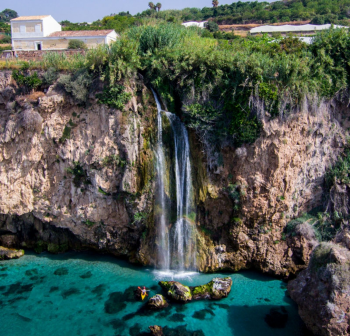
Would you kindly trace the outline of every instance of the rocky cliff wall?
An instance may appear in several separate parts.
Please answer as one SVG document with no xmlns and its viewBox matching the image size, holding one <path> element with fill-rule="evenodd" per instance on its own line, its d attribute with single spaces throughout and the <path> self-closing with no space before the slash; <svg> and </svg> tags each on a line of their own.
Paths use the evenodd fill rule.
<svg viewBox="0 0 350 336">
<path fill-rule="evenodd" d="M 89 248 L 122 256 L 143 264 L 155 264 L 154 191 L 154 149 L 156 130 L 156 106 L 151 93 L 140 80 L 130 84 L 128 90 L 134 96 L 122 112 L 97 103 L 95 94 L 91 94 L 86 106 L 79 106 L 68 96 L 53 86 L 47 91 L 24 96 L 18 95 L 10 72 L 1 72 L 0 77 L 0 214 L 0 246 L 25 246 L 57 252 L 71 248 L 78 249 Z M 252 267 L 275 275 L 289 276 L 306 267 L 316 241 L 300 232 L 293 236 L 286 236 L 283 232 L 288 221 L 304 212 L 321 205 L 324 192 L 324 174 L 343 150 L 349 113 L 347 109 L 322 104 L 312 110 L 305 108 L 303 112 L 284 119 L 264 120 L 262 133 L 255 143 L 237 148 L 222 148 L 222 164 L 214 171 L 207 170 L 206 157 L 195 133 L 191 132 L 191 139 L 194 187 L 197 206 L 198 252 L 198 266 L 201 271 L 236 270 Z"/>
<path fill-rule="evenodd" d="M 223 148 L 223 165 L 216 170 L 202 176 L 200 183 L 202 187 L 198 188 L 199 208 L 198 218 L 201 232 L 201 245 L 202 251 L 199 255 L 200 268 L 210 272 L 219 269 L 232 269 L 236 270 L 253 267 L 262 271 L 287 277 L 306 267 L 311 250 L 317 244 L 316 240 L 300 233 L 287 237 L 284 232 L 287 223 L 293 218 L 322 205 L 325 201 L 324 177 L 326 172 L 334 163 L 343 150 L 348 122 L 349 110 L 343 110 L 339 107 L 322 104 L 312 111 L 307 109 L 282 121 L 278 119 L 264 121 L 262 135 L 253 145 L 247 145 L 237 149 Z M 201 166 L 205 166 L 205 158 L 203 154 Z"/>
<path fill-rule="evenodd" d="M 140 214 L 152 211 L 153 197 L 153 154 L 152 147 L 156 109 L 151 95 L 142 83 L 135 83 L 127 89 L 133 92 L 133 97 L 123 111 L 118 111 L 97 103 L 93 94 L 85 107 L 74 104 L 73 99 L 51 87 L 46 94 L 39 93 L 23 96 L 16 95 L 16 85 L 12 80 L 10 72 L 1 72 L 0 77 L 0 211 L 1 215 L 0 232 L 0 244 L 8 246 L 16 245 L 33 247 L 39 250 L 48 248 L 52 253 L 69 249 L 91 248 L 127 257 L 135 261 L 136 252 L 146 229 L 146 222 L 139 220 Z"/>
</svg>

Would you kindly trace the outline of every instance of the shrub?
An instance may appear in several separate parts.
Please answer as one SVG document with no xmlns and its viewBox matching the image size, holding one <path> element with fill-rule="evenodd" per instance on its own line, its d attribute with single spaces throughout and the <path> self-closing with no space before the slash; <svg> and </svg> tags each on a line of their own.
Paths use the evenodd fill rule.
<svg viewBox="0 0 350 336">
<path fill-rule="evenodd" d="M 90 180 L 87 175 L 86 171 L 85 171 L 79 161 L 73 161 L 73 166 L 66 169 L 67 173 L 74 175 L 73 181 L 74 185 L 78 188 L 83 183 L 87 185 L 87 184 L 91 184 Z"/>
<path fill-rule="evenodd" d="M 145 28 L 140 37 L 139 45 L 140 52 L 144 54 L 149 53 L 155 53 L 155 51 L 163 49 L 167 47 L 172 48 L 180 42 L 181 36 L 181 30 L 174 24 L 163 24 L 156 27 L 152 26 L 149 26 Z"/>
<path fill-rule="evenodd" d="M 105 87 L 102 94 L 98 94 L 95 96 L 99 99 L 99 103 L 108 105 L 110 107 L 118 109 L 123 111 L 126 104 L 128 103 L 132 96 L 132 94 L 130 93 L 125 92 L 125 87 L 121 85 L 114 85 L 116 86 L 109 87 Z"/>
<path fill-rule="evenodd" d="M 118 165 L 116 166 L 125 167 L 126 165 L 126 161 L 122 159 L 117 155 L 111 155 L 104 158 L 101 163 L 103 167 Z"/>
<path fill-rule="evenodd" d="M 58 78 L 58 73 L 56 69 L 52 67 L 50 67 L 43 75 L 43 83 L 47 85 L 52 85 Z"/>
<path fill-rule="evenodd" d="M 212 21 L 208 21 L 210 22 L 207 22 L 206 27 L 206 29 L 213 33 L 218 31 L 219 29 L 219 27 L 217 23 Z"/>
<path fill-rule="evenodd" d="M 87 101 L 90 87 L 92 83 L 92 78 L 89 74 L 87 70 L 82 70 L 75 73 L 76 74 L 71 74 L 61 75 L 58 82 L 63 88 L 66 92 L 70 94 L 75 98 L 77 102 L 82 103 Z"/>
<path fill-rule="evenodd" d="M 330 263 L 334 262 L 331 255 L 331 251 L 335 244 L 331 243 L 320 243 L 313 251 L 310 258 L 310 266 L 311 270 L 316 271 Z"/>
<path fill-rule="evenodd" d="M 87 47 L 85 43 L 83 41 L 75 39 L 71 39 L 73 40 L 69 40 L 68 47 L 68 49 L 85 49 L 83 50 L 87 49 Z"/>
<path fill-rule="evenodd" d="M 13 78 L 17 83 L 19 85 L 24 86 L 26 90 L 34 90 L 40 86 L 41 84 L 42 86 L 42 81 L 39 77 L 36 71 L 32 74 L 31 75 L 28 71 L 28 66 L 30 66 L 26 63 L 23 64 L 20 70 L 13 70 L 12 74 Z"/>
<path fill-rule="evenodd" d="M 11 36 L 9 36 L 5 35 L 4 37 L 0 38 L 0 44 L 10 44 L 12 40 L 11 41 Z"/>
</svg>

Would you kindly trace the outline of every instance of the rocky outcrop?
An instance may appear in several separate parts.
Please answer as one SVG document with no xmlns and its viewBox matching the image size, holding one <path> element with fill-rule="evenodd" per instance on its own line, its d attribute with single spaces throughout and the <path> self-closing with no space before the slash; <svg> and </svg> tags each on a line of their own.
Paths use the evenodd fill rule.
<svg viewBox="0 0 350 336">
<path fill-rule="evenodd" d="M 159 284 L 166 293 L 167 296 L 171 299 L 178 302 L 182 302 L 184 303 L 192 300 L 192 296 L 190 288 L 178 282 L 174 281 L 163 281 L 159 282 Z"/>
<path fill-rule="evenodd" d="M 207 284 L 199 286 L 190 287 L 192 294 L 193 300 L 209 299 L 214 300 L 219 300 L 228 296 L 231 290 L 232 280 L 229 276 L 225 278 L 215 278 Z"/>
<path fill-rule="evenodd" d="M 206 157 L 196 139 L 195 135 L 192 136 L 192 151 L 195 158 L 195 167 L 198 173 L 195 178 L 195 189 L 197 193 L 198 211 L 198 228 L 199 232 L 198 245 L 200 252 L 198 256 L 199 269 L 205 271 L 228 270 L 238 270 L 248 268 L 254 268 L 264 272 L 287 277 L 307 267 L 310 253 L 315 244 L 299 233 L 287 238 L 285 234 L 285 227 L 290 220 L 323 204 L 322 197 L 325 193 L 324 186 L 324 176 L 329 167 L 336 162 L 346 143 L 345 130 L 349 125 L 348 118 L 350 110 L 337 106 L 322 104 L 318 108 L 307 107 L 301 112 L 286 119 L 263 120 L 263 132 L 253 145 L 245 145 L 237 149 L 228 146 L 222 150 L 222 164 L 215 169 L 207 171 L 201 167 L 206 166 Z"/>
<path fill-rule="evenodd" d="M 349 335 L 350 331 L 350 314 L 349 310 L 350 282 L 350 251 L 340 246 L 330 243 L 322 243 L 314 249 L 311 258 L 310 263 L 307 269 L 301 272 L 295 280 L 289 282 L 288 286 L 288 290 L 293 300 L 298 304 L 299 314 L 309 329 L 317 335 L 332 336 Z"/>
<path fill-rule="evenodd" d="M 4 260 L 15 259 L 22 257 L 24 254 L 24 250 L 9 249 L 4 247 L 0 246 L 0 260 Z"/>
<path fill-rule="evenodd" d="M 140 81 L 127 88 L 135 94 L 123 111 L 112 109 L 98 103 L 93 94 L 85 106 L 78 106 L 72 99 L 52 86 L 46 94 L 22 96 L 15 95 L 16 86 L 11 79 L 11 72 L 1 72 L 0 77 L 0 215 L 0 244 L 7 246 L 26 246 L 40 251 L 45 250 L 56 253 L 71 249 L 94 249 L 126 257 L 135 262 L 143 258 L 136 254 L 148 230 L 148 222 L 152 224 L 153 190 L 153 158 L 152 143 L 154 136 L 153 120 L 156 114 L 155 104 L 146 87 Z M 148 256 L 147 262 L 152 264 L 152 256 Z"/>
<path fill-rule="evenodd" d="M 178 282 L 174 281 L 162 281 L 158 283 L 163 289 L 166 293 L 169 298 L 175 301 L 184 303 L 193 300 L 200 300 L 204 299 L 219 300 L 228 296 L 231 290 L 232 280 L 229 276 L 225 278 L 215 278 L 207 284 L 198 286 L 190 287 L 184 285 Z"/>
<path fill-rule="evenodd" d="M 165 298 L 160 294 L 156 294 L 155 296 L 151 297 L 147 303 L 147 308 L 151 310 L 159 310 L 168 307 L 168 304 Z"/>
</svg>

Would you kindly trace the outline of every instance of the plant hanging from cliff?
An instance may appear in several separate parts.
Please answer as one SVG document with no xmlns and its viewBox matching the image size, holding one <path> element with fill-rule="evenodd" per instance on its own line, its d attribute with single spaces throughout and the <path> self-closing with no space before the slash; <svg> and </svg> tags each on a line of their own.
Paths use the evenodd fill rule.
<svg viewBox="0 0 350 336">
<path fill-rule="evenodd" d="M 99 103 L 108 105 L 110 107 L 115 108 L 122 111 L 124 110 L 125 106 L 129 101 L 131 99 L 132 95 L 131 93 L 125 91 L 125 87 L 122 85 L 114 85 L 116 86 L 109 87 L 105 87 L 103 91 L 103 93 L 95 95 L 99 99 Z"/>
<path fill-rule="evenodd" d="M 61 75 L 58 81 L 59 85 L 68 93 L 72 95 L 78 103 L 83 103 L 87 101 L 90 87 L 92 83 L 92 78 L 87 69 L 84 69 L 77 71 L 73 74 Z"/>
<path fill-rule="evenodd" d="M 29 69 L 29 65 L 28 63 L 24 63 L 21 68 L 20 70 L 13 70 L 12 76 L 18 85 L 22 86 L 27 90 L 33 90 L 37 89 L 41 84 L 42 86 L 42 81 L 39 77 L 37 73 L 38 72 L 35 72 L 31 74 L 28 69 Z"/>
<path fill-rule="evenodd" d="M 86 169 L 85 171 L 79 161 L 73 161 L 73 166 L 66 169 L 67 173 L 74 175 L 73 182 L 76 188 L 77 187 L 78 188 L 83 183 L 86 185 L 91 184 L 89 177 L 87 175 Z"/>
</svg>

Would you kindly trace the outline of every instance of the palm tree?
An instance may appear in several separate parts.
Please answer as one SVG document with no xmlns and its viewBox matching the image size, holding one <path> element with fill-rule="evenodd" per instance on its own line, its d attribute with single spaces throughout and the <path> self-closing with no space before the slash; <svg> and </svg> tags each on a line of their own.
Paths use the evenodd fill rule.
<svg viewBox="0 0 350 336">
<path fill-rule="evenodd" d="M 162 4 L 158 2 L 155 7 L 158 8 L 158 12 L 159 12 L 162 6 Z"/>
<path fill-rule="evenodd" d="M 153 2 L 149 2 L 148 7 L 149 5 L 150 9 L 152 9 L 156 10 L 156 8 Z"/>
<path fill-rule="evenodd" d="M 218 7 L 219 3 L 219 1 L 217 0 L 213 0 L 212 3 L 213 7 Z"/>
</svg>

